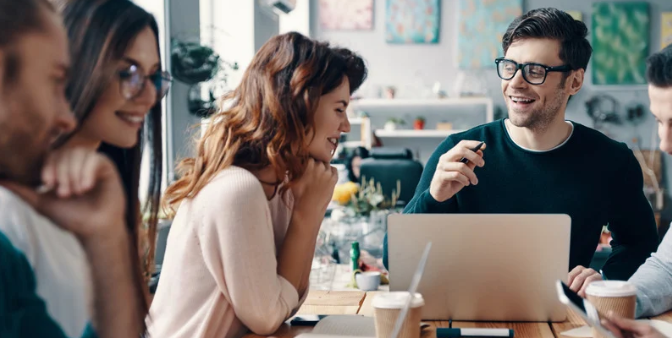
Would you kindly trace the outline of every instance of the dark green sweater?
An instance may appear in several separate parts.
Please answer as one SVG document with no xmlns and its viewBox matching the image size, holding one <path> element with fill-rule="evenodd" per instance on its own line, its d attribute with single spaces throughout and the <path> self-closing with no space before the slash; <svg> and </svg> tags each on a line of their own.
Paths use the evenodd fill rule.
<svg viewBox="0 0 672 338">
<path fill-rule="evenodd" d="M 572 221 L 571 231 L 570 270 L 578 265 L 589 266 L 598 244 L 603 225 L 608 225 L 612 233 L 612 253 L 603 267 L 605 278 L 623 280 L 629 278 L 658 246 L 657 228 L 651 207 L 643 193 L 643 177 L 641 169 L 633 154 L 625 144 L 617 142 L 594 130 L 574 122 L 573 134 L 564 145 L 547 152 L 536 152 L 525 150 L 514 143 L 508 134 L 503 119 L 449 137 L 440 144 L 427 163 L 413 199 L 409 203 L 403 213 L 477 213 L 568 214 Z M 484 152 L 485 167 L 474 169 L 479 181 L 478 185 L 465 187 L 451 199 L 439 204 L 429 193 L 429 188 L 439 157 L 450 149 L 461 140 L 477 140 L 486 142 L 487 146 Z"/>
<path fill-rule="evenodd" d="M 53 338 L 66 338 L 59 325 L 48 315 L 44 301 L 36 293 L 36 282 L 34 273 L 29 263 L 22 252 L 18 251 L 4 234 L 0 231 L 0 338 L 32 338 L 36 337 Z M 94 338 L 96 335 L 89 325 L 82 337 Z"/>
</svg>

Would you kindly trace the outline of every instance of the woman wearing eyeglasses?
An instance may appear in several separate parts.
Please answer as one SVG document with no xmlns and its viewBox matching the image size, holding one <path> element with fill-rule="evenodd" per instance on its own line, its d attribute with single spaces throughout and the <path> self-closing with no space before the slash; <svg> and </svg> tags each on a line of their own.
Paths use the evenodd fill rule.
<svg viewBox="0 0 672 338">
<path fill-rule="evenodd" d="M 134 252 L 142 257 L 135 268 L 137 282 L 143 284 L 144 294 L 138 295 L 141 299 L 146 300 L 145 278 L 152 273 L 157 219 L 160 197 L 160 183 L 162 167 L 161 100 L 166 94 L 171 84 L 171 76 L 161 69 L 157 24 L 153 16 L 128 0 L 58 0 L 69 37 L 73 71 L 66 89 L 66 94 L 76 117 L 80 122 L 79 128 L 64 141 L 63 147 L 87 147 L 96 148 L 110 157 L 115 163 L 121 175 L 127 196 L 126 221 Z M 143 211 L 148 211 L 150 215 L 147 227 L 147 245 L 142 245 L 139 240 L 139 227 L 142 219 L 139 197 L 139 177 L 143 146 L 142 141 L 148 142 L 150 160 L 150 176 L 147 191 L 147 202 Z M 142 303 L 143 320 L 149 308 L 148 301 Z"/>
<path fill-rule="evenodd" d="M 142 326 L 148 310 L 147 292 L 138 247 L 138 229 L 140 224 L 139 179 L 142 140 L 148 139 L 150 155 L 150 177 L 148 191 L 148 209 L 151 215 L 149 225 L 149 252 L 153 253 L 156 218 L 158 208 L 162 158 L 161 145 L 161 100 L 170 86 L 170 76 L 161 69 L 157 25 L 153 16 L 128 0 L 53 0 L 54 4 L 62 15 L 68 34 L 72 67 L 65 88 L 67 98 L 80 124 L 71 135 L 55 135 L 55 151 L 70 150 L 75 147 L 95 149 L 108 155 L 115 163 L 121 175 L 127 199 L 126 212 L 126 223 L 131 245 L 128 249 L 137 259 L 132 260 L 137 297 L 140 308 L 138 322 Z M 45 301 L 49 313 L 68 337 L 80 337 L 93 317 L 90 311 L 93 299 L 91 277 L 84 251 L 75 236 L 61 230 L 48 219 L 26 214 L 17 209 L 12 215 L 3 214 L 4 226 L 21 241 L 15 242 L 26 256 L 39 281 L 50 281 L 37 286 L 38 295 Z M 145 273 L 151 273 L 152 255 L 145 259 Z"/>
</svg>

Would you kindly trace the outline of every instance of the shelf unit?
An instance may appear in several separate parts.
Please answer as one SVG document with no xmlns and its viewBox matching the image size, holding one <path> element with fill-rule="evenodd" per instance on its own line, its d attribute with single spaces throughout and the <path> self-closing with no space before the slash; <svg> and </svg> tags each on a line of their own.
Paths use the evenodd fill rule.
<svg viewBox="0 0 672 338">
<path fill-rule="evenodd" d="M 486 112 L 486 123 L 494 121 L 494 107 L 492 99 L 488 97 L 466 97 L 464 98 L 427 99 L 365 99 L 353 100 L 351 104 L 354 110 L 359 110 L 366 111 L 371 109 L 384 108 L 394 108 L 398 107 L 402 108 L 425 107 L 444 107 L 465 106 L 484 105 Z"/>
<path fill-rule="evenodd" d="M 351 101 L 348 110 L 354 115 L 361 115 L 365 114 L 368 118 L 368 131 L 362 126 L 362 139 L 367 135 L 374 135 L 382 141 L 385 146 L 394 147 L 401 147 L 411 149 L 422 163 L 426 162 L 439 144 L 448 136 L 482 124 L 494 121 L 494 107 L 493 100 L 488 97 L 464 97 L 466 98 L 424 99 L 359 99 Z M 428 128 L 433 128 L 440 122 L 453 123 L 454 130 L 423 129 L 419 130 L 404 129 L 388 130 L 383 129 L 385 122 L 391 118 L 399 118 L 408 123 L 413 121 L 414 116 L 425 116 Z M 366 148 L 370 147 L 371 143 L 367 141 Z M 466 124 L 465 119 L 469 120 Z"/>
<path fill-rule="evenodd" d="M 449 113 L 449 109 L 440 109 L 447 108 L 465 106 L 484 106 L 485 110 L 485 124 L 494 121 L 494 105 L 492 99 L 488 97 L 466 97 L 464 98 L 426 99 L 360 99 L 351 101 L 349 110 L 356 112 L 364 112 L 374 119 L 379 118 L 386 115 L 393 116 L 400 111 L 425 111 L 429 114 L 440 113 Z M 438 138 L 445 137 L 464 130 L 440 130 L 434 129 L 414 130 L 400 129 L 392 131 L 383 129 L 376 129 L 375 136 L 382 138 Z M 371 137 L 369 136 L 375 130 L 370 129 L 371 125 L 371 118 L 350 118 L 351 124 L 362 123 L 362 140 L 366 140 L 365 145 L 369 149 L 371 145 Z"/>
<path fill-rule="evenodd" d="M 444 138 L 450 135 L 464 131 L 465 130 L 416 130 L 400 129 L 394 130 L 376 129 L 375 134 L 379 137 L 386 137 L 393 138 L 391 137 L 410 138 Z"/>
</svg>

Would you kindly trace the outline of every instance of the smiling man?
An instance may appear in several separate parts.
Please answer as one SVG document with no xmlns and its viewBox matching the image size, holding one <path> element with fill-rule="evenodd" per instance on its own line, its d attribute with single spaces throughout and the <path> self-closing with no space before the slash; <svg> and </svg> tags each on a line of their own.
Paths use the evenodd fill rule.
<svg viewBox="0 0 672 338">
<path fill-rule="evenodd" d="M 595 130 L 565 119 L 565 112 L 569 98 L 581 89 L 592 49 L 586 38 L 587 26 L 556 8 L 533 9 L 512 22 L 505 34 L 502 43 L 505 56 L 496 60 L 502 91 L 509 113 L 509 118 L 489 123 L 449 137 L 439 146 L 428 162 L 414 197 L 406 208 L 405 213 L 478 213 L 567 214 L 572 218 L 570 261 L 570 270 L 576 269 L 570 280 L 572 289 L 580 291 L 585 283 L 600 277 L 584 267 L 589 265 L 594 254 L 604 225 L 608 225 L 613 235 L 613 252 L 602 270 L 608 279 L 628 279 L 658 245 L 658 237 L 653 213 L 643 193 L 643 176 L 637 161 L 626 145 L 612 140 Z M 481 141 L 487 146 L 476 152 L 470 151 Z M 461 162 L 462 157 L 470 161 L 466 164 Z"/>
</svg>

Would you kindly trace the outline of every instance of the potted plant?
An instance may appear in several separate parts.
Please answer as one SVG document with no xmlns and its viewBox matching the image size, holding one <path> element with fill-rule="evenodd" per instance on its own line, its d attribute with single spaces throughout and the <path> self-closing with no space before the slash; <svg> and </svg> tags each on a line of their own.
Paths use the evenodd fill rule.
<svg viewBox="0 0 672 338">
<path fill-rule="evenodd" d="M 173 37 L 171 49 L 171 71 L 176 80 L 190 86 L 188 93 L 187 105 L 188 111 L 192 114 L 202 118 L 208 118 L 214 111 L 217 98 L 227 91 L 227 70 L 238 70 L 238 63 L 230 63 L 222 59 L 212 48 L 193 41 L 184 41 Z"/>
<path fill-rule="evenodd" d="M 174 38 L 171 42 L 171 58 L 172 66 L 171 71 L 177 80 L 188 85 L 194 85 L 212 79 L 219 69 L 220 57 L 216 54 L 212 48 L 202 45 L 198 42 L 190 41 L 184 41 Z"/>
<path fill-rule="evenodd" d="M 417 130 L 423 130 L 425 125 L 425 118 L 421 116 L 420 116 L 416 118 L 414 122 L 414 129 Z"/>
<path fill-rule="evenodd" d="M 405 123 L 405 121 L 401 119 L 393 118 L 389 118 L 384 127 L 385 130 L 388 131 L 392 131 L 396 130 L 398 125 L 404 125 Z"/>
</svg>

